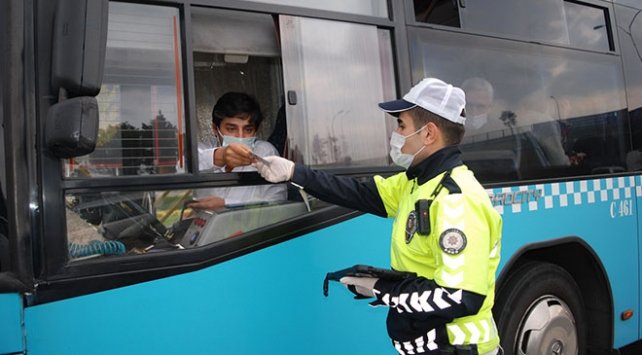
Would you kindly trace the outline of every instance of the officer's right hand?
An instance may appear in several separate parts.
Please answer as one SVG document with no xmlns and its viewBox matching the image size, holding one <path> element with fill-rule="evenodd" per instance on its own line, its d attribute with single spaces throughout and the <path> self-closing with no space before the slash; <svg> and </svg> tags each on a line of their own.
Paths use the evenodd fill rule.
<svg viewBox="0 0 642 355">
<path fill-rule="evenodd" d="M 253 164 L 264 179 L 270 182 L 276 183 L 288 181 L 293 177 L 295 163 L 287 159 L 276 156 L 268 156 L 260 160 L 256 159 Z"/>
</svg>

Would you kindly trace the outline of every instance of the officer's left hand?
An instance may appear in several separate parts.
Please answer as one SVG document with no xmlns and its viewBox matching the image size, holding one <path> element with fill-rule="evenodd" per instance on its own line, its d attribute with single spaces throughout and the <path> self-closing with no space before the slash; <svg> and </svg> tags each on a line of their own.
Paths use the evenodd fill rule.
<svg viewBox="0 0 642 355">
<path fill-rule="evenodd" d="M 375 294 L 373 290 L 376 283 L 379 279 L 370 277 L 356 277 L 346 276 L 339 280 L 342 284 L 346 285 L 350 291 L 354 293 L 357 297 L 362 296 L 359 298 L 366 298 L 375 297 Z"/>
<path fill-rule="evenodd" d="M 276 156 L 267 156 L 259 160 L 255 158 L 254 165 L 261 176 L 266 180 L 273 183 L 285 182 L 291 180 L 293 176 L 295 163 L 287 159 Z"/>
</svg>

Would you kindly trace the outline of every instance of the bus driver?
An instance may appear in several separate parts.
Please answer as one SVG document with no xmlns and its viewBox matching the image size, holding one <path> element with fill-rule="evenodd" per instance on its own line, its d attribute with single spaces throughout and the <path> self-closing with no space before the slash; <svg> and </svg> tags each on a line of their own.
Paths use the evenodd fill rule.
<svg viewBox="0 0 642 355">
<path fill-rule="evenodd" d="M 244 93 L 228 92 L 220 97 L 214 106 L 212 112 L 212 128 L 218 141 L 211 146 L 198 145 L 200 171 L 221 172 L 236 172 L 257 171 L 254 167 L 247 165 L 248 161 L 240 157 L 239 153 L 246 154 L 250 151 L 261 157 L 278 155 L 277 151 L 269 142 L 257 139 L 256 134 L 263 117 L 258 102 L 252 97 Z M 268 201 L 281 201 L 286 199 L 286 185 L 268 185 L 213 188 L 196 190 L 194 196 L 197 201 L 188 203 L 187 207 L 198 209 L 216 210 L 226 205 L 243 204 Z"/>
</svg>

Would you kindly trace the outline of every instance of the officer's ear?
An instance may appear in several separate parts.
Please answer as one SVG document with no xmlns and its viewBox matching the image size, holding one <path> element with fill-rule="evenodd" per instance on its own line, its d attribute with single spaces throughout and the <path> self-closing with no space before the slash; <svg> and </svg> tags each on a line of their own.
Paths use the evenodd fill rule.
<svg viewBox="0 0 642 355">
<path fill-rule="evenodd" d="M 429 145 L 434 144 L 436 140 L 440 140 L 441 138 L 441 132 L 435 123 L 431 122 L 428 122 L 425 127 L 422 136 L 424 145 Z"/>
</svg>

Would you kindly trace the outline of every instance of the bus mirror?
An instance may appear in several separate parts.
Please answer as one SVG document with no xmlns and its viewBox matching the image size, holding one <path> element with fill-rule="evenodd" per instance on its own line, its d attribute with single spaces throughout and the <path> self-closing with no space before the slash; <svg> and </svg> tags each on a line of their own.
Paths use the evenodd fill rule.
<svg viewBox="0 0 642 355">
<path fill-rule="evenodd" d="M 45 126 L 45 138 L 48 149 L 58 158 L 69 158 L 89 154 L 95 149 L 98 132 L 98 106 L 96 98 L 87 96 L 73 98 L 60 102 L 50 107 L 47 116 Z"/>
<path fill-rule="evenodd" d="M 54 24 L 52 56 L 52 83 L 55 93 L 62 87 L 73 96 L 95 96 L 99 93 L 102 82 L 105 58 L 107 33 L 108 7 L 108 0 L 58 0 Z"/>
</svg>

